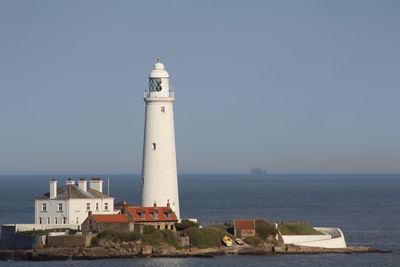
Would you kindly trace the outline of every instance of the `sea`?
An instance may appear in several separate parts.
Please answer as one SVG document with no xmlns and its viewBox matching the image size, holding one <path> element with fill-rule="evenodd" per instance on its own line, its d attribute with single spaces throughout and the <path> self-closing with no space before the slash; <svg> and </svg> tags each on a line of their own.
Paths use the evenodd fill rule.
<svg viewBox="0 0 400 267">
<path fill-rule="evenodd" d="M 347 244 L 351 246 L 368 246 L 379 249 L 394 251 L 389 253 L 290 255 L 218 256 L 211 258 L 142 258 L 78 261 L 34 262 L 6 261 L 0 262 L 0 266 L 212 266 L 400 266 L 400 174 L 273 174 L 265 176 L 243 175 L 179 175 L 179 181 L 181 216 L 188 218 L 197 218 L 205 224 L 221 223 L 237 218 L 264 218 L 270 221 L 307 221 L 311 226 L 330 227 L 338 227 L 344 232 Z M 34 223 L 34 197 L 49 191 L 49 179 L 55 177 L 62 185 L 68 176 L 76 180 L 81 177 L 101 177 L 105 180 L 103 192 L 108 192 L 118 200 L 125 200 L 133 204 L 140 205 L 140 192 L 141 180 L 139 175 L 77 175 L 73 176 L 59 175 L 52 176 L 40 175 L 26 175 L 20 176 L 0 176 L 1 191 L 0 196 L 0 224 L 13 223 Z"/>
</svg>

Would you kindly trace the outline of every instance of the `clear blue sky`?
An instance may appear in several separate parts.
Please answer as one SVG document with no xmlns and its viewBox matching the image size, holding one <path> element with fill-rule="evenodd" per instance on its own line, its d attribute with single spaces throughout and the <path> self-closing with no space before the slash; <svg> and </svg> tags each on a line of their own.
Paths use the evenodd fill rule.
<svg viewBox="0 0 400 267">
<path fill-rule="evenodd" d="M 1 0 L 0 8 L 0 174 L 140 173 L 144 122 L 143 92 L 148 83 L 148 75 L 157 57 L 162 59 L 171 76 L 171 82 L 176 92 L 175 119 L 179 173 L 243 173 L 256 166 L 266 167 L 270 172 L 361 172 L 365 173 L 400 172 L 400 1 L 160 1 L 21 1 Z"/>
</svg>

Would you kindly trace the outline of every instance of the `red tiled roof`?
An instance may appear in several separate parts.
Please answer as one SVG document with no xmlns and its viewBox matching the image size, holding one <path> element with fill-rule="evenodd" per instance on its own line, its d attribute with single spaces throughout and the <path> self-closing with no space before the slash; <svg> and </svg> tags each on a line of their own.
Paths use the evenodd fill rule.
<svg viewBox="0 0 400 267">
<path fill-rule="evenodd" d="M 168 221 L 177 221 L 177 218 L 175 214 L 171 209 L 170 207 L 133 207 L 131 206 L 127 208 L 127 210 L 131 215 L 136 222 L 147 222 Z"/>
<path fill-rule="evenodd" d="M 123 223 L 127 223 L 129 222 L 129 218 L 126 215 L 122 214 L 93 214 L 92 217 L 96 222 L 110 222 Z"/>
<path fill-rule="evenodd" d="M 92 178 L 89 180 L 98 181 L 102 181 L 102 179 L 100 178 L 94 177 L 96 178 Z"/>
<path fill-rule="evenodd" d="M 246 230 L 255 230 L 254 220 L 243 220 L 237 219 L 233 221 L 235 229 Z"/>
</svg>

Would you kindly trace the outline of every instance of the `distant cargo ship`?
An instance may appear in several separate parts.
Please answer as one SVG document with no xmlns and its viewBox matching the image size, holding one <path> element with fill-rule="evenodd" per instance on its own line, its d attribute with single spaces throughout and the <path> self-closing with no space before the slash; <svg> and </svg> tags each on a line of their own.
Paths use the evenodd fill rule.
<svg viewBox="0 0 400 267">
<path fill-rule="evenodd" d="M 266 169 L 262 169 L 261 167 L 259 168 L 254 168 L 250 169 L 250 171 L 252 175 L 267 175 L 267 173 Z"/>
</svg>

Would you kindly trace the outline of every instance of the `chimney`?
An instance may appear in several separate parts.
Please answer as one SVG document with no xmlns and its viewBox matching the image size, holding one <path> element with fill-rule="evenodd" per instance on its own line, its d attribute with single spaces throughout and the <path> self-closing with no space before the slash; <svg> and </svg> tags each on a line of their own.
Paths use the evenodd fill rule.
<svg viewBox="0 0 400 267">
<path fill-rule="evenodd" d="M 91 188 L 100 192 L 102 192 L 103 186 L 102 187 L 103 183 L 103 180 L 100 178 L 91 178 L 90 183 L 90 188 Z"/>
<path fill-rule="evenodd" d="M 157 204 L 155 200 L 153 206 L 153 207 L 157 207 Z"/>
<path fill-rule="evenodd" d="M 168 198 L 167 203 L 167 207 L 170 207 L 170 203 Z"/>
<path fill-rule="evenodd" d="M 50 195 L 50 199 L 55 199 L 57 196 L 57 180 L 54 178 L 53 177 L 50 181 L 50 189 L 49 193 Z"/>
<path fill-rule="evenodd" d="M 84 191 L 87 191 L 87 180 L 86 182 L 85 178 L 80 178 L 78 183 L 78 187 Z"/>
<path fill-rule="evenodd" d="M 66 183 L 66 185 L 74 185 L 74 180 L 71 179 L 73 178 L 67 178 Z"/>
</svg>

